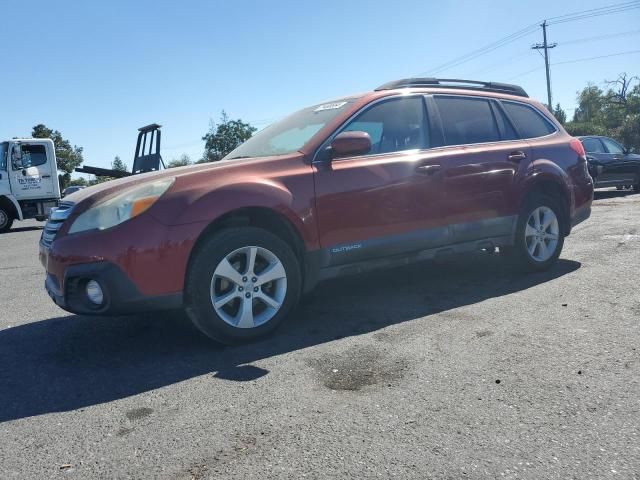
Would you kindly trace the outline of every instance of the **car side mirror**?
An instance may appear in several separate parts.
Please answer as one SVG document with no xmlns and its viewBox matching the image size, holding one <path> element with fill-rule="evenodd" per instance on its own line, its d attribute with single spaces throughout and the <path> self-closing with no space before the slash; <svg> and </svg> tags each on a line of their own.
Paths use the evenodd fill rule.
<svg viewBox="0 0 640 480">
<path fill-rule="evenodd" d="M 626 154 L 630 154 L 635 153 L 635 149 L 632 147 L 628 147 L 630 148 L 625 147 L 624 152 Z"/>
<path fill-rule="evenodd" d="M 372 144 L 371 139 L 368 133 L 361 131 L 349 131 L 338 134 L 331 143 L 331 150 L 334 157 L 340 157 L 365 154 L 371 150 Z"/>
</svg>

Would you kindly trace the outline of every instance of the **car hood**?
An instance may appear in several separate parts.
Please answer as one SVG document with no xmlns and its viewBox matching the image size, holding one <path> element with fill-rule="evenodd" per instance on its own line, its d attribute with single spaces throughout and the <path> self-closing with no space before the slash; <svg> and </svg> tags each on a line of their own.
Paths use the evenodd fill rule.
<svg viewBox="0 0 640 480">
<path fill-rule="evenodd" d="M 303 156 L 299 151 L 293 154 L 281 156 L 260 157 L 244 159 L 225 160 L 174 168 L 134 175 L 127 177 L 113 180 L 82 189 L 65 197 L 64 200 L 76 204 L 82 203 L 87 207 L 105 198 L 128 188 L 169 177 L 184 180 L 183 184 L 192 181 L 197 184 L 200 178 L 213 176 L 217 180 L 216 184 L 223 183 L 225 176 L 233 172 L 240 173 L 244 170 L 253 168 L 263 164 L 283 159 Z"/>
</svg>

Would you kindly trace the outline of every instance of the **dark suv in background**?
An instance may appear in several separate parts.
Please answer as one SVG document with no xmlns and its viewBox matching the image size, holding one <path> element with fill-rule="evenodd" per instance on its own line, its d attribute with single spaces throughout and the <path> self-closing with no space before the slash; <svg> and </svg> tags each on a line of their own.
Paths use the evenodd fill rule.
<svg viewBox="0 0 640 480">
<path fill-rule="evenodd" d="M 602 136 L 581 136 L 580 139 L 586 151 L 590 174 L 594 180 L 595 188 L 615 187 L 619 189 L 628 188 L 633 188 L 636 192 L 640 192 L 640 155 L 634 153 L 613 139 Z"/>
<path fill-rule="evenodd" d="M 556 261 L 573 226 L 589 217 L 593 190 L 582 143 L 568 134 L 540 103 L 530 99 L 521 87 L 497 83 L 416 78 L 390 82 L 370 92 L 308 107 L 259 132 L 219 162 L 155 172 L 108 182 L 70 195 L 52 215 L 41 237 L 41 260 L 47 271 L 46 288 L 54 302 L 69 311 L 86 314 L 119 314 L 158 308 L 185 308 L 195 325 L 210 337 L 225 342 L 246 341 L 270 332 L 294 309 L 302 292 L 329 278 L 481 249 L 500 249 L 525 270 L 546 270 Z"/>
</svg>

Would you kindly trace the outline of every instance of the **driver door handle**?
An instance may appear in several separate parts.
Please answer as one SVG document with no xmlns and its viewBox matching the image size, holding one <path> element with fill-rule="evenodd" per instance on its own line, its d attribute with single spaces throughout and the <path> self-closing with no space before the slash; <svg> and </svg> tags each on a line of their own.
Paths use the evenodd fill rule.
<svg viewBox="0 0 640 480">
<path fill-rule="evenodd" d="M 525 159 L 526 159 L 526 155 L 524 152 L 520 151 L 513 151 L 515 152 L 511 152 L 508 156 L 508 160 L 514 162 L 519 162 Z"/>
<path fill-rule="evenodd" d="M 440 165 L 431 164 L 428 164 L 424 165 L 420 165 L 415 168 L 415 169 L 418 174 L 425 175 L 432 175 L 439 171 L 440 171 L 441 167 Z"/>
</svg>

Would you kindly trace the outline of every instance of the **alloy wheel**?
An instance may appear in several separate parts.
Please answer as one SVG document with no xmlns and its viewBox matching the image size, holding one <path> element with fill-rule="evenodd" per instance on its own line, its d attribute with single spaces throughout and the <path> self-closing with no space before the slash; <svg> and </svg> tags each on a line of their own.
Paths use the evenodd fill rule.
<svg viewBox="0 0 640 480">
<path fill-rule="evenodd" d="M 524 236 L 528 253 L 532 259 L 538 262 L 544 262 L 550 259 L 555 253 L 558 245 L 559 235 L 559 223 L 556 215 L 552 209 L 544 206 L 540 206 L 531 212 L 526 224 Z"/>
<path fill-rule="evenodd" d="M 268 249 L 256 246 L 247 246 L 235 250 L 223 258 L 217 266 L 212 277 L 210 289 L 211 301 L 215 311 L 227 324 L 237 328 L 254 328 L 264 324 L 273 318 L 281 308 L 285 298 L 287 289 L 287 278 L 285 269 L 279 258 Z"/>
</svg>

